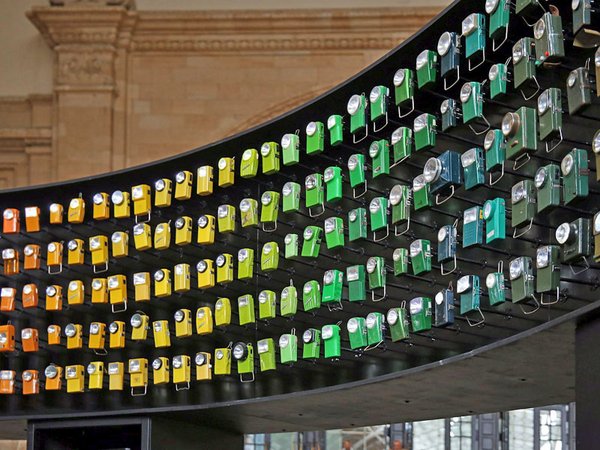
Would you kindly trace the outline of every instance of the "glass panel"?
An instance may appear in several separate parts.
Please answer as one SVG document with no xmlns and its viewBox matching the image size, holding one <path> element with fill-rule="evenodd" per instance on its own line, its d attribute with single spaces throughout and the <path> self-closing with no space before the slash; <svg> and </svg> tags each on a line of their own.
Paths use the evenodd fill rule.
<svg viewBox="0 0 600 450">
<path fill-rule="evenodd" d="M 562 409 L 557 409 L 545 408 L 543 409 L 539 409 L 539 421 L 540 425 L 539 429 L 540 443 L 540 450 L 562 450 L 563 431 L 562 426 L 563 424 L 562 419 L 563 413 Z"/>
<path fill-rule="evenodd" d="M 413 450 L 445 450 L 445 420 L 442 419 L 428 421 L 416 422 L 413 423 Z"/>
<path fill-rule="evenodd" d="M 509 418 L 509 449 L 530 450 L 534 449 L 534 409 L 523 409 L 521 410 L 510 411 L 508 414 Z"/>
</svg>

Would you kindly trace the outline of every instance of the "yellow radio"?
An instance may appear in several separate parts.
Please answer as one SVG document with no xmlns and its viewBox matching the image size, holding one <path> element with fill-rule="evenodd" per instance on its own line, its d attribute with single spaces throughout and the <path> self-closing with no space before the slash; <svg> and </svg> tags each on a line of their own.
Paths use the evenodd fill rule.
<svg viewBox="0 0 600 450">
<path fill-rule="evenodd" d="M 175 322 L 175 333 L 176 337 L 180 338 L 185 337 L 190 337 L 192 334 L 192 324 L 191 311 L 188 309 L 180 309 L 175 312 L 174 316 Z"/>
<path fill-rule="evenodd" d="M 111 198 L 113 205 L 113 214 L 115 218 L 125 218 L 130 217 L 131 213 L 130 202 L 130 196 L 129 192 L 118 190 L 113 192 Z"/>
<path fill-rule="evenodd" d="M 179 263 L 174 268 L 174 288 L 175 292 L 185 292 L 190 290 L 190 265 L 186 263 Z"/>
<path fill-rule="evenodd" d="M 83 305 L 85 296 L 84 293 L 84 286 L 82 280 L 73 280 L 68 283 L 67 303 L 70 305 Z"/>
<path fill-rule="evenodd" d="M 216 283 L 228 283 L 233 281 L 233 258 L 231 254 L 226 253 L 219 255 L 216 259 Z"/>
<path fill-rule="evenodd" d="M 98 354 L 105 354 L 105 338 L 106 324 L 101 322 L 91 322 L 89 329 L 89 334 L 88 347 L 93 350 Z"/>
<path fill-rule="evenodd" d="M 63 368 L 54 364 L 49 364 L 51 365 L 47 366 L 44 372 L 45 376 L 45 390 L 61 390 L 62 386 Z"/>
<path fill-rule="evenodd" d="M 196 331 L 198 335 L 202 335 L 209 334 L 213 332 L 213 323 L 212 312 L 209 307 L 201 307 L 197 309 L 196 316 Z"/>
<path fill-rule="evenodd" d="M 126 279 L 125 275 L 119 274 L 121 275 L 113 275 L 109 277 L 107 283 L 108 287 L 109 299 L 113 313 L 125 311 L 127 308 L 127 290 Z M 117 308 L 118 305 L 121 308 Z"/>
<path fill-rule="evenodd" d="M 67 247 L 68 250 L 67 255 L 67 260 L 69 265 L 77 265 L 84 264 L 84 244 L 83 240 L 79 239 L 73 239 L 68 242 Z"/>
<path fill-rule="evenodd" d="M 67 388 L 67 393 L 80 393 L 84 392 L 85 383 L 84 382 L 84 369 L 83 365 L 68 365 L 65 369 Z"/>
<path fill-rule="evenodd" d="M 63 222 L 64 209 L 62 205 L 57 203 L 54 203 L 50 205 L 49 210 L 49 220 L 50 224 L 62 224 Z"/>
<path fill-rule="evenodd" d="M 49 274 L 57 274 L 62 272 L 63 248 L 62 242 L 50 242 L 47 247 L 47 256 L 46 260 L 47 268 Z"/>
<path fill-rule="evenodd" d="M 148 223 L 139 223 L 134 226 L 133 230 L 134 240 L 134 245 L 137 251 L 142 251 L 152 248 L 151 228 Z"/>
<path fill-rule="evenodd" d="M 215 326 L 220 327 L 229 325 L 231 322 L 231 306 L 229 298 L 219 298 L 215 305 Z"/>
<path fill-rule="evenodd" d="M 82 330 L 82 325 L 80 324 L 69 323 L 65 328 L 65 335 L 67 339 L 67 350 L 76 349 L 81 349 L 83 341 Z"/>
<path fill-rule="evenodd" d="M 25 246 L 23 253 L 24 253 L 24 264 L 23 266 L 24 270 L 39 270 L 41 265 L 41 254 L 40 246 L 36 244 L 29 244 Z"/>
<path fill-rule="evenodd" d="M 196 375 L 196 381 L 210 380 L 212 379 L 211 354 L 206 352 L 199 352 L 195 355 Z"/>
<path fill-rule="evenodd" d="M 41 228 L 40 227 L 40 208 L 36 206 L 25 207 L 25 228 L 28 233 L 39 232 Z"/>
<path fill-rule="evenodd" d="M 61 327 L 58 325 L 50 325 L 47 327 L 47 331 L 48 345 L 60 345 L 61 343 Z"/>
<path fill-rule="evenodd" d="M 202 166 L 197 169 L 197 187 L 196 191 L 197 195 L 204 196 L 209 195 L 213 193 L 213 166 Z"/>
<path fill-rule="evenodd" d="M 93 220 L 105 220 L 110 218 L 110 203 L 108 194 L 103 192 L 98 193 L 94 194 L 93 199 Z"/>
<path fill-rule="evenodd" d="M 151 298 L 151 289 L 150 276 L 149 272 L 141 272 L 139 273 L 135 273 L 133 277 L 134 290 L 135 300 L 137 302 L 149 301 Z"/>
<path fill-rule="evenodd" d="M 192 218 L 187 216 L 183 216 L 178 218 L 175 222 L 175 244 L 181 246 L 190 244 L 192 239 Z"/>
<path fill-rule="evenodd" d="M 58 311 L 62 310 L 62 287 L 58 285 L 51 285 L 46 287 L 46 310 L 51 311 Z"/>
</svg>

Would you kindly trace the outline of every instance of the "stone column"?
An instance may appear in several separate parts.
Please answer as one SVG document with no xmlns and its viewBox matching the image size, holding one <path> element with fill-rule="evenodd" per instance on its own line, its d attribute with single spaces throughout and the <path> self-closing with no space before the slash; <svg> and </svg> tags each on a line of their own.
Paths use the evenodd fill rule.
<svg viewBox="0 0 600 450">
<path fill-rule="evenodd" d="M 131 28 L 135 21 L 135 14 L 131 11 L 132 3 L 111 1 L 105 2 L 88 0 L 80 2 L 52 1 L 53 6 L 35 7 L 28 12 L 28 17 L 38 29 L 50 47 L 55 51 L 54 80 L 53 173 L 57 179 L 70 179 L 115 170 L 123 167 L 123 161 L 114 161 L 114 156 L 124 152 L 117 147 L 124 146 L 123 139 L 117 139 L 115 135 L 122 127 L 115 123 L 115 108 L 123 103 L 125 83 L 119 77 L 124 77 L 122 48 L 127 46 Z"/>
</svg>

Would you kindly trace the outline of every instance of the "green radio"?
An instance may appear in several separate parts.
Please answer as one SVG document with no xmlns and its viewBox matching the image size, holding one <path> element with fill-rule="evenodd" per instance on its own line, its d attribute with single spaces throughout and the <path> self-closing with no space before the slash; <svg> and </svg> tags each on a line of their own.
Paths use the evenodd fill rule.
<svg viewBox="0 0 600 450">
<path fill-rule="evenodd" d="M 573 23 L 572 24 L 572 33 L 578 38 L 579 34 L 594 34 L 596 33 L 598 22 L 597 5 L 594 1 L 580 0 L 575 0 L 571 2 Z"/>
<path fill-rule="evenodd" d="M 366 269 L 368 282 L 368 286 L 371 291 L 371 295 L 372 301 L 376 302 L 385 299 L 386 295 L 386 269 L 384 257 L 374 256 L 367 259 Z M 376 290 L 382 290 L 382 294 L 378 297 L 376 297 Z"/>
<path fill-rule="evenodd" d="M 369 156 L 371 157 L 372 171 L 372 179 L 382 175 L 389 175 L 390 165 L 389 148 L 389 144 L 387 140 L 384 139 L 375 141 L 369 146 Z"/>
<path fill-rule="evenodd" d="M 533 28 L 535 41 L 536 62 L 543 63 L 554 61 L 564 57 L 565 53 L 562 20 L 560 14 L 554 14 L 550 12 L 546 12 L 535 24 Z"/>
<path fill-rule="evenodd" d="M 400 118 L 406 117 L 408 115 L 414 110 L 414 73 L 411 69 L 401 68 L 396 71 L 393 78 L 395 99 L 395 103 L 398 109 L 398 114 Z M 411 105 L 410 110 L 402 112 L 401 108 L 410 103 Z"/>
<path fill-rule="evenodd" d="M 430 188 L 429 183 L 427 183 L 423 174 L 418 174 L 413 180 L 413 199 L 414 207 L 415 211 L 428 207 L 432 206 L 432 197 L 430 193 Z"/>
<path fill-rule="evenodd" d="M 365 208 L 355 208 L 357 209 L 350 210 L 348 214 L 348 229 L 349 241 L 355 241 L 359 239 L 367 239 L 367 213 Z"/>
<path fill-rule="evenodd" d="M 326 245 L 328 249 L 336 249 L 334 248 L 344 247 L 345 243 L 343 218 L 338 217 L 332 217 L 324 220 L 324 230 Z"/>
<path fill-rule="evenodd" d="M 256 176 L 258 172 L 259 161 L 259 157 L 257 149 L 246 149 L 242 155 L 242 161 L 240 165 L 240 177 L 245 178 L 251 178 Z"/>
<path fill-rule="evenodd" d="M 335 324 L 330 324 L 322 327 L 321 332 L 321 336 L 324 343 L 324 357 L 330 359 L 339 359 L 341 355 L 341 342 L 340 329 L 339 325 Z"/>
<path fill-rule="evenodd" d="M 254 265 L 254 250 L 251 248 L 243 248 L 238 251 L 237 278 L 241 280 L 247 279 L 251 279 L 253 277 Z"/>
<path fill-rule="evenodd" d="M 396 342 L 408 338 L 409 334 L 409 322 L 407 316 L 406 309 L 403 307 L 389 309 L 386 315 L 387 322 L 390 329 L 391 338 L 393 342 Z"/>
<path fill-rule="evenodd" d="M 549 141 L 559 136 L 562 142 L 562 94 L 560 88 L 548 88 L 541 93 L 537 101 L 537 107 L 539 126 L 539 138 L 543 141 Z M 558 144 L 550 148 L 548 142 L 546 142 L 546 148 L 547 152 L 552 151 Z"/>
<path fill-rule="evenodd" d="M 323 178 L 325 183 L 325 188 L 326 194 L 325 198 L 327 202 L 336 202 L 342 199 L 342 185 L 343 181 L 342 176 L 342 172 L 341 167 L 334 166 L 326 168 Z"/>
<path fill-rule="evenodd" d="M 350 132 L 353 138 L 353 143 L 357 143 L 365 139 L 368 134 L 368 129 L 366 121 L 366 113 L 367 101 L 364 94 L 359 95 L 355 93 L 349 100 L 347 106 L 347 111 L 350 116 Z M 357 140 L 357 133 L 363 129 L 364 136 Z"/>
<path fill-rule="evenodd" d="M 528 232 L 531 228 L 536 211 L 536 194 L 534 185 L 531 180 L 522 180 L 513 186 L 511 192 L 511 201 L 512 209 L 511 226 L 514 228 L 513 237 L 519 237 Z M 520 233 L 518 233 L 518 228 L 528 223 L 528 227 Z"/>
<path fill-rule="evenodd" d="M 434 298 L 434 303 L 433 326 L 438 327 L 446 327 L 454 323 L 454 292 L 450 287 L 437 292 Z"/>
<path fill-rule="evenodd" d="M 488 34 L 492 41 L 492 50 L 495 52 L 508 40 L 508 29 L 510 18 L 512 4 L 511 0 L 486 0 L 485 5 L 485 10 L 489 17 L 489 30 Z M 500 38 L 504 34 L 503 40 L 496 46 L 496 39 Z"/>
<path fill-rule="evenodd" d="M 379 345 L 384 341 L 385 325 L 385 318 L 383 314 L 379 312 L 372 312 L 367 315 L 366 319 L 367 337 L 367 344 L 369 349 L 375 348 Z"/>
<path fill-rule="evenodd" d="M 349 338 L 350 348 L 354 350 L 363 348 L 367 346 L 367 333 L 366 322 L 364 318 L 360 317 L 354 317 L 349 319 L 347 323 L 347 329 Z"/>
<path fill-rule="evenodd" d="M 235 207 L 231 205 L 223 204 L 218 207 L 217 214 L 217 219 L 218 231 L 221 233 L 226 233 L 235 231 L 236 215 L 236 211 Z"/>
<path fill-rule="evenodd" d="M 417 239 L 410 244 L 410 251 L 411 263 L 413 270 L 413 275 L 419 275 L 419 274 L 431 271 L 431 245 L 429 240 L 423 239 Z"/>
<path fill-rule="evenodd" d="M 284 249 L 284 258 L 289 259 L 297 258 L 299 254 L 299 238 L 297 234 L 291 233 L 285 236 L 284 241 L 285 248 Z"/>
<path fill-rule="evenodd" d="M 280 357 L 280 362 L 283 364 L 292 364 L 297 362 L 297 337 L 293 328 L 291 333 L 281 335 L 279 339 Z"/>
<path fill-rule="evenodd" d="M 332 269 L 325 272 L 323 278 L 323 286 L 321 299 L 321 303 L 328 304 L 329 309 L 332 310 L 332 307 L 329 307 L 329 304 L 338 303 L 341 307 L 343 286 L 343 274 L 342 270 Z"/>
<path fill-rule="evenodd" d="M 424 50 L 416 57 L 416 69 L 417 85 L 419 89 L 421 89 L 434 83 L 435 83 L 437 76 L 437 53 L 430 50 Z"/>
<path fill-rule="evenodd" d="M 541 293 L 541 298 L 540 303 L 544 305 L 556 304 L 560 298 L 560 274 L 561 270 L 560 257 L 560 250 L 559 246 L 553 245 L 538 247 L 536 251 L 536 267 L 537 271 L 536 282 L 536 292 Z M 556 293 L 555 300 L 548 302 L 544 302 L 543 298 L 543 293 L 550 293 Z"/>
<path fill-rule="evenodd" d="M 327 127 L 329 131 L 330 139 L 330 145 L 335 146 L 340 145 L 343 141 L 344 124 L 343 119 L 341 115 L 331 115 L 328 119 L 327 123 Z"/>
<path fill-rule="evenodd" d="M 503 265 L 502 260 L 499 264 L 498 271 L 487 274 L 486 279 L 486 286 L 488 291 L 488 295 L 490 306 L 494 306 L 502 303 L 506 301 L 505 286 L 505 282 L 503 270 Z"/>
<path fill-rule="evenodd" d="M 281 291 L 280 306 L 280 315 L 284 317 L 291 317 L 295 315 L 297 311 L 298 301 L 297 293 L 297 289 L 292 285 L 286 287 Z"/>
<path fill-rule="evenodd" d="M 504 173 L 504 162 L 506 158 L 506 147 L 501 130 L 492 129 L 487 132 L 484 141 L 484 145 L 486 166 L 486 170 L 489 174 L 489 179 L 490 185 L 496 184 L 502 177 Z M 500 171 L 500 175 L 495 180 L 493 177 L 493 173 L 497 172 Z"/>
<path fill-rule="evenodd" d="M 454 32 L 445 31 L 440 37 L 437 44 L 437 49 L 440 59 L 440 75 L 443 79 L 444 83 L 444 90 L 447 90 L 454 86 L 460 79 L 460 58 L 461 54 L 460 35 Z M 454 80 L 449 86 L 447 82 L 449 74 L 454 74 Z"/>
<path fill-rule="evenodd" d="M 311 258 L 317 258 L 319 254 L 322 239 L 323 229 L 317 226 L 307 226 L 303 233 L 303 243 L 301 252 L 301 256 Z"/>
<path fill-rule="evenodd" d="M 240 212 L 240 216 L 241 224 L 242 228 L 258 225 L 258 202 L 254 199 L 246 198 L 241 201 L 239 206 Z"/>
<path fill-rule="evenodd" d="M 280 194 L 275 191 L 265 191 L 261 196 L 261 201 L 260 222 L 261 222 L 263 231 L 270 232 L 277 230 L 277 224 L 279 208 L 279 204 Z"/>
<path fill-rule="evenodd" d="M 415 151 L 431 149 L 436 145 L 436 120 L 434 115 L 425 113 L 415 118 L 413 125 L 413 131 Z"/>
<path fill-rule="evenodd" d="M 259 293 L 258 299 L 259 307 L 259 319 L 263 320 L 274 319 L 276 316 L 276 295 L 274 291 L 268 290 L 264 290 Z"/>
<path fill-rule="evenodd" d="M 389 205 L 391 205 L 391 223 L 394 227 L 394 233 L 396 236 L 400 236 L 408 231 L 410 226 L 410 188 L 406 185 L 397 184 L 392 187 L 389 196 Z M 403 230 L 399 230 L 399 225 L 403 225 L 404 223 Z"/>
<path fill-rule="evenodd" d="M 402 275 L 408 273 L 408 250 L 405 248 L 396 248 L 393 253 L 393 261 L 394 275 L 397 276 Z"/>
<path fill-rule="evenodd" d="M 589 69 L 586 67 L 580 67 L 571 71 L 567 79 L 567 97 L 569 114 L 573 116 L 592 103 L 591 86 L 589 76 Z"/>
<path fill-rule="evenodd" d="M 303 307 L 305 312 L 313 311 L 321 307 L 321 288 L 319 283 L 315 280 L 309 280 L 304 284 L 303 291 Z"/>
<path fill-rule="evenodd" d="M 278 269 L 279 263 L 279 246 L 277 242 L 272 241 L 264 244 L 262 248 L 261 255 L 261 259 L 260 263 L 262 272 L 268 272 L 273 271 Z"/>
<path fill-rule="evenodd" d="M 348 284 L 348 300 L 351 302 L 358 301 L 362 301 L 366 300 L 366 286 L 365 269 L 364 265 L 355 265 L 353 266 L 348 266 L 346 269 L 346 277 Z"/>
<path fill-rule="evenodd" d="M 583 260 L 586 264 L 585 270 L 589 267 L 587 264 L 587 258 L 591 252 L 591 238 L 590 219 L 579 218 L 569 223 L 567 222 L 561 224 L 556 230 L 555 235 L 557 241 L 561 246 L 562 262 L 570 264 Z"/>
<path fill-rule="evenodd" d="M 561 175 L 559 166 L 555 164 L 548 164 L 548 165 L 538 168 L 534 177 L 534 184 L 537 191 L 537 212 L 539 213 L 545 210 L 559 205 L 561 196 Z"/>
<path fill-rule="evenodd" d="M 388 123 L 388 113 L 389 93 L 389 89 L 382 85 L 374 86 L 369 95 L 370 118 L 374 132 L 377 132 L 384 128 Z"/>
<path fill-rule="evenodd" d="M 279 145 L 275 142 L 265 142 L 261 147 L 261 155 L 262 169 L 263 173 L 268 175 L 276 173 L 280 171 L 280 152 Z"/>
<path fill-rule="evenodd" d="M 299 138 L 298 134 L 287 133 L 282 137 L 281 142 L 281 149 L 282 155 L 283 165 L 287 166 L 297 164 L 299 161 Z"/>
<path fill-rule="evenodd" d="M 305 207 L 308 208 L 310 217 L 316 217 L 324 213 L 325 209 L 324 204 L 324 191 L 323 176 L 319 173 L 315 173 L 308 175 L 305 179 Z M 320 207 L 320 212 L 312 211 L 316 207 Z"/>
<path fill-rule="evenodd" d="M 499 63 L 491 66 L 488 73 L 490 99 L 493 99 L 501 95 L 505 95 L 507 93 L 508 71 L 506 64 Z"/>
<path fill-rule="evenodd" d="M 303 342 L 303 359 L 315 359 L 319 358 L 320 354 L 321 340 L 321 331 L 314 328 L 310 328 L 304 331 L 302 338 Z"/>
<path fill-rule="evenodd" d="M 515 112 L 510 112 L 505 115 L 502 120 L 502 132 L 506 139 L 506 158 L 515 161 L 515 170 L 522 166 L 528 159 L 527 152 L 536 152 L 538 144 L 537 136 L 538 138 L 536 112 L 533 108 L 521 107 Z"/>
<path fill-rule="evenodd" d="M 265 338 L 257 342 L 257 350 L 259 357 L 260 371 L 264 372 L 276 369 L 276 353 L 275 346 L 274 342 L 272 338 Z"/>
<path fill-rule="evenodd" d="M 411 129 L 407 127 L 399 127 L 391 134 L 391 141 L 393 156 L 393 163 L 391 167 L 401 163 L 411 155 L 413 142 Z"/>
<path fill-rule="evenodd" d="M 299 211 L 300 205 L 300 194 L 301 188 L 300 184 L 293 182 L 286 182 L 282 189 L 282 211 L 285 213 L 295 212 Z"/>
<path fill-rule="evenodd" d="M 323 152 L 324 150 L 325 133 L 324 128 L 325 128 L 323 122 L 310 122 L 306 127 L 306 152 L 308 155 L 317 154 Z"/>
<path fill-rule="evenodd" d="M 456 269 L 457 265 L 456 251 L 457 247 L 457 230 L 455 225 L 444 225 L 438 230 L 437 237 L 438 243 L 437 260 L 440 265 L 440 273 L 444 276 L 450 274 Z M 452 268 L 448 270 L 444 265 L 444 264 L 452 261 Z"/>
<path fill-rule="evenodd" d="M 371 230 L 373 234 L 373 241 L 378 242 L 386 238 L 389 234 L 388 211 L 388 199 L 384 197 L 375 197 L 370 201 L 369 207 Z M 382 230 L 385 230 L 384 233 L 377 233 Z"/>
<path fill-rule="evenodd" d="M 496 240 L 502 240 L 506 238 L 506 210 L 504 198 L 487 199 L 483 207 L 483 216 L 485 220 L 485 227 L 486 243 L 490 243 Z"/>
<path fill-rule="evenodd" d="M 416 297 L 410 301 L 409 305 L 412 329 L 415 332 L 430 330 L 432 325 L 432 310 L 431 299 L 427 297 Z"/>
<path fill-rule="evenodd" d="M 485 184 L 484 168 L 485 164 L 484 160 L 483 149 L 477 147 L 468 150 L 461 155 L 461 163 L 463 170 L 464 188 L 468 190 L 481 185 Z"/>
<path fill-rule="evenodd" d="M 365 156 L 361 154 L 354 154 L 349 157 L 347 165 L 349 173 L 350 185 L 352 188 L 354 198 L 359 198 L 367 192 L 366 172 L 365 163 Z M 363 188 L 361 192 L 357 193 L 356 189 L 360 186 Z"/>
<path fill-rule="evenodd" d="M 527 299 L 533 297 L 534 293 L 534 285 L 535 279 L 532 266 L 532 259 L 529 257 L 522 256 L 511 260 L 509 268 L 509 272 L 511 284 L 511 294 L 513 303 L 517 303 Z"/>
<path fill-rule="evenodd" d="M 586 197 L 589 195 L 589 173 L 587 153 L 586 150 L 575 148 L 565 156 L 561 162 L 561 171 L 563 178 L 563 201 L 565 205 L 570 203 L 577 198 Z"/>
<path fill-rule="evenodd" d="M 471 71 L 478 67 L 485 62 L 486 30 L 485 16 L 483 14 L 473 13 L 465 18 L 462 22 L 462 34 L 465 39 L 465 58 L 467 58 L 469 71 Z M 471 61 L 475 58 L 480 60 L 479 64 L 471 65 Z"/>
<path fill-rule="evenodd" d="M 238 297 L 238 305 L 239 325 L 246 325 L 255 322 L 255 317 L 254 298 L 251 294 L 247 294 L 242 296 Z"/>
<path fill-rule="evenodd" d="M 475 206 L 465 210 L 463 216 L 463 240 L 462 247 L 467 248 L 475 245 L 479 245 L 483 243 L 483 210 L 481 206 Z"/>
</svg>

